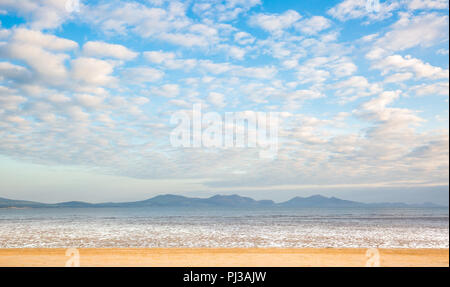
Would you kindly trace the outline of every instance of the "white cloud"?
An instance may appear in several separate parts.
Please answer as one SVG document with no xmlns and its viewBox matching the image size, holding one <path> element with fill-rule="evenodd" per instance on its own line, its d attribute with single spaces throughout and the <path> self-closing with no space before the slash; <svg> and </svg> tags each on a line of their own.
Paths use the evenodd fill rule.
<svg viewBox="0 0 450 287">
<path fill-rule="evenodd" d="M 232 70 L 232 75 L 235 76 L 251 78 L 262 79 L 270 79 L 274 77 L 277 73 L 277 69 L 276 68 L 272 66 L 260 67 L 247 67 L 235 66 L 233 72 Z"/>
<path fill-rule="evenodd" d="M 254 15 L 250 18 L 249 23 L 254 26 L 257 26 L 267 31 L 275 34 L 279 34 L 285 29 L 290 27 L 301 18 L 300 14 L 293 10 L 289 10 L 281 14 L 258 14 Z"/>
<path fill-rule="evenodd" d="M 370 112 L 376 113 L 382 121 L 386 117 L 381 114 L 381 113 L 385 111 L 387 105 L 391 104 L 393 102 L 397 99 L 398 99 L 400 95 L 400 91 L 387 91 L 382 93 L 377 97 L 372 99 L 362 105 L 363 110 Z"/>
<path fill-rule="evenodd" d="M 439 49 L 437 52 L 437 54 L 442 55 L 449 55 L 449 50 L 447 49 Z"/>
<path fill-rule="evenodd" d="M 174 100 L 170 100 L 169 103 L 176 106 L 184 108 L 191 109 L 193 105 L 192 104 L 187 102 L 187 101 L 179 99 L 172 99 Z"/>
<path fill-rule="evenodd" d="M 411 1 L 407 1 L 408 5 L 408 8 L 412 10 L 431 9 L 444 9 L 448 8 L 448 1 L 446 0 L 409 0 Z"/>
<path fill-rule="evenodd" d="M 25 67 L 17 65 L 7 62 L 0 62 L 0 81 L 2 81 L 6 79 L 11 79 L 20 81 L 24 81 L 28 79 L 31 76 L 29 72 Z"/>
<path fill-rule="evenodd" d="M 380 2 L 378 8 L 374 5 L 378 3 L 376 1 L 358 0 L 345 0 L 328 10 L 328 14 L 342 21 L 346 21 L 352 19 L 367 17 L 372 20 L 381 20 L 387 18 L 391 16 L 393 11 L 398 8 L 400 3 L 396 1 L 392 1 Z"/>
<path fill-rule="evenodd" d="M 143 3 L 130 2 L 132 3 L 113 2 L 93 7 L 85 16 L 89 22 L 96 24 L 106 33 L 113 34 L 120 34 L 133 33 L 145 38 L 151 38 L 167 42 L 184 47 L 201 47 L 206 48 L 218 43 L 220 39 L 220 29 L 226 30 L 228 26 L 224 25 L 210 25 L 193 20 L 186 15 L 186 10 L 189 4 L 176 1 L 169 1 L 167 7 L 149 7 Z"/>
<path fill-rule="evenodd" d="M 387 83 L 397 83 L 405 81 L 410 79 L 413 78 L 414 75 L 412 73 L 406 72 L 404 73 L 397 73 L 389 76 L 385 78 L 384 82 Z"/>
<path fill-rule="evenodd" d="M 332 69 L 334 75 L 338 77 L 344 77 L 349 76 L 353 74 L 358 70 L 357 66 L 348 58 L 344 57 L 342 58 L 338 58 L 338 59 L 334 61 L 330 61 L 330 62 L 327 66 L 331 69 Z"/>
<path fill-rule="evenodd" d="M 42 32 L 18 28 L 13 31 L 11 37 L 5 45 L 0 45 L 0 54 L 5 58 L 13 59 L 25 62 L 39 77 L 44 82 L 55 84 L 60 84 L 66 80 L 67 76 L 67 71 L 65 63 L 70 57 L 66 54 L 61 52 L 72 50 L 79 46 L 73 41 L 57 37 L 53 35 L 41 33 Z"/>
<path fill-rule="evenodd" d="M 111 44 L 103 42 L 97 41 L 90 41 L 85 43 L 83 47 L 83 54 L 88 57 L 112 58 L 124 60 L 132 60 L 139 54 L 130 50 L 124 46 L 115 44 Z"/>
<path fill-rule="evenodd" d="M 70 12 L 66 10 L 66 1 L 50 0 L 22 0 L 18 1 L 14 0 L 2 0 L 0 3 L 0 8 L 4 8 L 8 11 L 14 11 L 29 20 L 27 24 L 32 28 L 40 30 L 57 28 L 66 21 L 72 18 Z"/>
<path fill-rule="evenodd" d="M 448 16 L 439 15 L 434 13 L 414 16 L 408 13 L 400 13 L 400 19 L 390 27 L 392 29 L 375 42 L 376 46 L 389 50 L 396 51 L 402 51 L 416 46 L 429 47 L 436 43 L 442 42 L 448 40 Z"/>
<path fill-rule="evenodd" d="M 210 92 L 207 99 L 210 103 L 217 107 L 222 108 L 226 106 L 225 100 L 225 96 L 223 94 L 215 92 Z"/>
<path fill-rule="evenodd" d="M 196 46 L 203 47 L 207 47 L 210 43 L 210 42 L 207 38 L 202 35 L 195 34 L 191 33 L 164 33 L 160 35 L 160 39 L 164 40 L 173 44 L 174 44 L 187 47 L 192 47 Z"/>
<path fill-rule="evenodd" d="M 70 119 L 75 121 L 78 122 L 85 122 L 89 120 L 89 114 L 84 111 L 83 110 L 81 107 L 77 106 L 71 106 L 67 108 L 67 114 L 69 115 Z"/>
<path fill-rule="evenodd" d="M 28 100 L 24 97 L 18 95 L 17 96 L 15 91 L 9 88 L 2 86 L 0 86 L 0 100 L 1 106 L 0 104 L 0 109 L 13 110 L 19 109 L 19 105 L 27 101 Z"/>
<path fill-rule="evenodd" d="M 81 57 L 71 61 L 72 73 L 74 79 L 81 81 L 88 84 L 95 85 L 106 85 L 112 82 L 114 79 L 111 75 L 114 69 L 114 65 L 109 62 L 102 60 L 94 58 Z"/>
<path fill-rule="evenodd" d="M 325 95 L 318 91 L 312 90 L 297 90 L 295 91 L 290 93 L 285 96 L 288 102 L 291 102 L 299 100 L 301 101 L 306 100 L 316 99 L 325 97 Z"/>
<path fill-rule="evenodd" d="M 298 65 L 298 59 L 294 58 L 292 59 L 284 60 L 282 63 L 283 67 L 287 68 L 288 69 L 293 69 L 297 67 Z"/>
<path fill-rule="evenodd" d="M 193 24 L 188 28 L 189 32 L 196 33 L 202 35 L 206 37 L 215 37 L 219 34 L 218 33 L 217 29 L 216 29 L 204 24 Z"/>
<path fill-rule="evenodd" d="M 416 115 L 416 112 L 408 109 L 396 108 L 387 107 L 400 97 L 401 91 L 383 91 L 378 97 L 374 98 L 363 104 L 359 110 L 354 111 L 355 114 L 372 121 L 380 123 L 380 126 L 373 131 L 379 136 L 388 135 L 393 135 L 395 138 L 395 133 L 399 131 L 402 132 L 406 132 L 408 127 L 412 125 L 416 125 L 422 123 L 424 120 Z M 397 138 L 401 138 L 401 135 L 397 134 Z"/>
<path fill-rule="evenodd" d="M 331 27 L 331 21 L 326 18 L 322 16 L 314 16 L 312 17 L 304 20 L 295 24 L 296 29 L 297 29 L 303 33 L 309 35 L 313 35 L 326 29 L 330 27 Z"/>
<path fill-rule="evenodd" d="M 304 83 L 309 83 L 320 84 L 326 81 L 330 76 L 330 72 L 327 71 L 322 69 L 318 69 L 308 66 L 304 66 L 300 65 L 298 69 L 297 77 L 300 82 L 301 83 L 306 84 Z"/>
<path fill-rule="evenodd" d="M 100 96 L 85 94 L 78 94 L 76 95 L 75 96 L 76 101 L 77 100 L 79 104 L 87 108 L 93 108 L 98 107 L 103 103 L 104 99 L 104 97 Z"/>
<path fill-rule="evenodd" d="M 449 96 L 449 82 L 437 82 L 439 83 L 417 85 L 411 88 L 412 91 L 418 96 L 432 96 L 436 95 Z"/>
<path fill-rule="evenodd" d="M 153 63 L 161 65 L 166 68 L 171 69 L 182 69 L 189 70 L 194 68 L 197 64 L 197 59 L 181 59 L 177 58 L 175 54 L 171 52 L 155 51 L 148 51 L 144 53 L 144 57 Z"/>
<path fill-rule="evenodd" d="M 243 60 L 245 56 L 247 51 L 244 49 L 240 48 L 236 46 L 231 46 L 226 45 L 222 46 L 229 56 L 232 58 L 240 60 Z"/>
<path fill-rule="evenodd" d="M 139 83 L 155 82 L 161 80 L 164 76 L 164 72 L 161 71 L 153 68 L 145 67 L 131 67 L 133 68 L 128 68 L 124 70 L 123 74 L 124 78 L 128 81 Z"/>
<path fill-rule="evenodd" d="M 445 70 L 439 67 L 433 66 L 418 59 L 408 56 L 403 57 L 400 55 L 392 55 L 381 60 L 375 63 L 372 68 L 381 69 L 383 75 L 388 73 L 392 71 L 399 72 L 413 72 L 417 78 L 442 79 L 449 78 L 449 69 Z"/>
<path fill-rule="evenodd" d="M 71 101 L 72 100 L 68 97 L 62 94 L 52 94 L 48 96 L 48 100 L 54 103 L 66 103 Z"/>
<path fill-rule="evenodd" d="M 179 29 L 189 25 L 189 20 L 185 17 L 181 2 L 173 2 L 167 10 L 163 8 L 155 8 L 146 6 L 146 5 L 134 2 L 124 3 L 116 3 L 112 2 L 89 9 L 87 16 L 91 22 L 99 25 L 106 32 L 111 32 L 123 34 L 129 30 L 143 37 L 156 37 L 162 33 L 168 32 L 174 29 Z"/>
<path fill-rule="evenodd" d="M 22 43 L 30 45 L 36 46 L 53 51 L 63 51 L 72 50 L 78 47 L 77 43 L 71 40 L 60 38 L 51 34 L 45 34 L 39 31 L 25 29 L 23 28 L 18 28 L 13 30 L 14 33 L 12 37 L 11 41 L 17 43 Z"/>
<path fill-rule="evenodd" d="M 221 22 L 226 21 L 230 21 L 235 19 L 241 14 L 245 13 L 253 7 L 261 4 L 261 0 L 228 0 L 214 3 L 208 0 L 204 0 L 202 1 L 196 1 L 192 8 L 193 12 L 200 16 L 204 18 L 216 19 Z"/>
<path fill-rule="evenodd" d="M 234 37 L 235 42 L 236 42 L 241 45 L 246 45 L 251 44 L 255 42 L 255 38 L 250 34 L 242 31 L 235 34 Z"/>
<path fill-rule="evenodd" d="M 101 114 L 96 117 L 96 120 L 100 122 L 108 125 L 112 127 L 114 123 L 114 121 L 109 115 L 103 114 Z"/>
<path fill-rule="evenodd" d="M 379 84 L 374 83 L 370 83 L 365 77 L 361 76 L 354 76 L 342 81 L 338 82 L 329 86 L 331 88 L 336 90 L 335 95 L 344 99 L 344 101 L 352 101 L 362 97 L 370 96 L 381 92 L 382 90 Z"/>
<path fill-rule="evenodd" d="M 379 59 L 385 56 L 388 52 L 382 48 L 378 47 L 374 47 L 367 53 L 365 57 L 368 59 L 373 60 Z"/>
<path fill-rule="evenodd" d="M 27 121 L 23 118 L 19 116 L 7 116 L 5 120 L 15 124 L 25 124 Z"/>
<path fill-rule="evenodd" d="M 222 74 L 228 72 L 233 69 L 233 66 L 227 63 L 216 63 L 209 60 L 201 60 L 199 63 L 200 67 L 211 73 L 216 74 Z"/>
<path fill-rule="evenodd" d="M 174 60 L 176 56 L 175 54 L 171 52 L 155 51 L 146 51 L 148 52 L 144 52 L 144 56 L 150 61 L 154 63 L 160 64 L 171 60 Z"/>
<path fill-rule="evenodd" d="M 156 95 L 159 96 L 170 98 L 176 97 L 179 95 L 180 91 L 179 86 L 176 84 L 166 84 L 160 87 L 158 87 L 152 88 L 151 92 Z"/>
<path fill-rule="evenodd" d="M 304 62 L 298 65 L 298 69 L 297 76 L 301 83 L 323 84 L 326 80 L 332 76 L 339 78 L 349 76 L 353 74 L 357 71 L 357 67 L 350 59 L 346 57 L 341 57 L 333 56 L 331 57 L 319 57 L 311 58 Z M 289 63 L 288 61 L 287 65 L 292 65 L 295 63 Z"/>
<path fill-rule="evenodd" d="M 0 40 L 5 39 L 9 37 L 11 33 L 11 31 L 7 29 L 1 29 L 0 27 Z M 0 25 L 1 27 L 1 22 Z"/>
</svg>

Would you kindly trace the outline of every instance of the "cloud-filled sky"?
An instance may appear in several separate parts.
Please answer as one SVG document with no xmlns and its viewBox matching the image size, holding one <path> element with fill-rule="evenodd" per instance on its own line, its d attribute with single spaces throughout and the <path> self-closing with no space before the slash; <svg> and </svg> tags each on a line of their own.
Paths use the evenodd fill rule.
<svg viewBox="0 0 450 287">
<path fill-rule="evenodd" d="M 106 201 L 143 199 L 161 193 L 200 195 L 237 193 L 254 197 L 281 200 L 297 195 L 320 193 L 362 200 L 448 203 L 449 143 L 449 9 L 447 0 L 390 0 L 382 1 L 350 0 L 330 1 L 220 0 L 176 1 L 159 0 L 111 1 L 41 0 L 0 0 L 0 197 L 38 200 L 50 202 L 68 200 Z M 175 127 L 169 119 L 178 111 L 192 111 L 193 105 L 201 103 L 204 112 L 278 112 L 280 116 L 278 153 L 276 159 L 261 159 L 256 148 L 174 148 L 169 141 L 170 133 Z"/>
</svg>

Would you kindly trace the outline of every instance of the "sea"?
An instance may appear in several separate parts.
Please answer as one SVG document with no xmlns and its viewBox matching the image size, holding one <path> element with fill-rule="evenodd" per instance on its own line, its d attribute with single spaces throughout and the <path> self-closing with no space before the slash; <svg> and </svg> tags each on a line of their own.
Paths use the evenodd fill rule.
<svg viewBox="0 0 450 287">
<path fill-rule="evenodd" d="M 227 208 L 214 209 L 210 208 L 193 209 L 189 208 L 128 208 L 58 208 L 0 209 L 0 248 L 193 248 L 427 248 L 449 248 L 449 208 L 307 208 L 295 209 L 277 208 L 255 208 L 251 209 Z"/>
</svg>

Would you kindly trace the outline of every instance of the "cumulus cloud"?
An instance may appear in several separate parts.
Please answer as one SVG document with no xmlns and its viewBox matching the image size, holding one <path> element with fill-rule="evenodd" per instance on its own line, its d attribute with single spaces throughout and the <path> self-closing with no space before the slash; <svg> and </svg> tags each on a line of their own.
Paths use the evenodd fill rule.
<svg viewBox="0 0 450 287">
<path fill-rule="evenodd" d="M 436 67 L 424 62 L 409 55 L 404 57 L 400 55 L 393 55 L 376 62 L 373 67 L 382 71 L 382 74 L 386 74 L 392 71 L 399 72 L 413 72 L 417 78 L 442 79 L 449 78 L 449 70 L 447 69 L 445 70 L 439 67 Z"/>
<path fill-rule="evenodd" d="M 312 17 L 304 20 L 295 24 L 296 29 L 297 29 L 303 33 L 309 35 L 313 35 L 330 27 L 331 27 L 331 21 L 326 18 L 322 16 L 314 16 Z"/>
<path fill-rule="evenodd" d="M 94 58 L 81 57 L 71 61 L 72 72 L 73 78 L 87 84 L 98 85 L 106 85 L 113 82 L 114 78 L 110 75 L 114 70 L 114 65 L 110 62 Z"/>
<path fill-rule="evenodd" d="M 42 0 L 23 0 L 19 1 L 11 0 L 2 0 L 0 3 L 0 9 L 6 9 L 9 11 L 15 11 L 20 15 L 25 17 L 29 20 L 28 23 L 31 28 L 39 30 L 46 29 L 52 29 L 57 28 L 66 21 L 72 18 L 71 11 L 66 10 L 66 1 Z"/>
<path fill-rule="evenodd" d="M 429 14 L 419 15 L 416 16 L 408 13 L 400 13 L 400 19 L 390 27 L 391 29 L 382 37 L 375 42 L 376 46 L 389 50 L 396 51 L 402 51 L 416 46 L 429 47 L 436 43 L 448 40 L 448 16 L 433 13 Z"/>
<path fill-rule="evenodd" d="M 249 21 L 250 24 L 261 28 L 271 33 L 275 34 L 279 34 L 285 29 L 289 28 L 296 22 L 301 18 L 301 15 L 297 12 L 293 10 L 289 10 L 281 14 L 257 14 L 252 16 Z"/>
<path fill-rule="evenodd" d="M 144 51 L 144 57 L 152 63 L 158 64 L 166 68 L 171 69 L 184 69 L 189 70 L 193 68 L 197 65 L 197 59 L 181 59 L 176 57 L 175 53 L 170 52 L 158 51 Z"/>
<path fill-rule="evenodd" d="M 223 94 L 215 92 L 210 92 L 207 99 L 210 103 L 217 107 L 221 108 L 225 107 L 225 97 Z"/>
<path fill-rule="evenodd" d="M 417 85 L 413 87 L 411 87 L 411 89 L 416 95 L 421 96 L 433 96 L 438 95 L 445 96 L 449 97 L 449 83 L 448 81 L 446 82 L 441 82 L 430 84 L 425 84 Z"/>
<path fill-rule="evenodd" d="M 171 98 L 178 96 L 180 92 L 180 89 L 178 85 L 176 84 L 165 84 L 165 85 L 158 87 L 156 87 L 152 89 L 152 93 L 158 96 L 166 97 Z"/>
<path fill-rule="evenodd" d="M 31 76 L 29 72 L 25 67 L 7 62 L 0 62 L 0 81 L 2 81 L 8 79 L 19 81 L 24 81 L 28 80 L 30 76 Z"/>
<path fill-rule="evenodd" d="M 343 98 L 343 100 L 348 101 L 352 101 L 362 97 L 367 97 L 381 92 L 382 88 L 378 84 L 374 83 L 370 83 L 365 77 L 361 76 L 354 76 L 349 78 L 342 81 L 336 83 L 330 86 L 331 88 L 336 90 L 335 94 L 339 97 Z"/>
<path fill-rule="evenodd" d="M 88 57 L 110 58 L 114 58 L 124 60 L 131 60 L 137 57 L 138 53 L 132 51 L 124 46 L 116 44 L 111 44 L 103 42 L 97 41 L 89 41 L 83 45 L 83 54 Z"/>
<path fill-rule="evenodd" d="M 95 7 L 95 9 L 89 9 L 85 16 L 89 21 L 99 26 L 106 33 L 111 34 L 124 34 L 130 32 L 144 38 L 158 39 L 170 43 L 186 47 L 208 47 L 219 42 L 220 38 L 219 31 L 214 27 L 201 23 L 197 23 L 186 15 L 187 4 L 177 1 L 169 1 L 168 4 L 160 7 L 150 7 L 142 3 L 130 2 L 126 3 L 120 2 L 113 2 Z"/>
<path fill-rule="evenodd" d="M 6 87 L 2 86 L 0 86 L 0 95 L 1 109 L 10 110 L 15 110 L 19 108 L 19 105 L 27 101 L 26 97 L 19 96 L 16 91 Z"/>
<path fill-rule="evenodd" d="M 87 108 L 93 108 L 98 107 L 103 103 L 104 99 L 104 97 L 96 95 L 82 94 L 78 94 L 76 95 L 75 96 L 76 101 L 77 100 L 79 104 Z"/>
<path fill-rule="evenodd" d="M 161 71 L 154 68 L 147 67 L 143 66 L 145 67 L 137 67 L 129 68 L 125 69 L 123 73 L 126 80 L 127 81 L 138 83 L 143 83 L 156 82 L 160 80 L 164 77 L 164 72 Z"/>
<path fill-rule="evenodd" d="M 328 14 L 342 21 L 366 17 L 372 20 L 381 20 L 392 16 L 392 12 L 399 7 L 399 3 L 396 1 L 389 1 L 381 2 L 361 0 L 345 0 L 328 10 Z M 379 6 L 374 6 L 376 4 Z"/>
<path fill-rule="evenodd" d="M 176 56 L 175 54 L 171 52 L 155 51 L 146 51 L 148 52 L 144 52 L 144 56 L 150 61 L 154 63 L 160 64 L 171 60 L 174 60 Z"/>
<path fill-rule="evenodd" d="M 60 38 L 50 34 L 45 34 L 41 32 L 22 28 L 18 28 L 13 31 L 10 38 L 6 44 L 0 46 L 0 54 L 5 58 L 22 61 L 32 69 L 34 73 L 38 74 L 41 80 L 50 83 L 59 84 L 66 80 L 67 76 L 67 71 L 65 63 L 70 57 L 63 52 L 72 50 L 78 47 L 77 43 L 71 40 Z"/>
<path fill-rule="evenodd" d="M 407 1 L 408 8 L 412 10 L 432 9 L 444 9 L 448 8 L 448 1 L 444 0 L 410 0 L 412 1 Z"/>
<path fill-rule="evenodd" d="M 397 83 L 405 81 L 410 79 L 413 78 L 414 75 L 412 73 L 406 72 L 404 73 L 396 73 L 389 76 L 384 79 L 384 82 L 387 83 Z"/>
<path fill-rule="evenodd" d="M 241 45 L 245 45 L 254 43 L 255 39 L 252 35 L 246 32 L 240 31 L 242 32 L 239 32 L 234 35 L 234 39 L 237 43 Z"/>
<path fill-rule="evenodd" d="M 74 41 L 68 39 L 60 38 L 51 34 L 46 34 L 38 31 L 21 28 L 18 28 L 13 31 L 14 33 L 12 37 L 11 41 L 15 43 L 21 43 L 36 46 L 53 51 L 62 51 L 71 50 L 77 48 L 78 44 Z"/>
<path fill-rule="evenodd" d="M 234 20 L 240 15 L 246 12 L 252 8 L 261 4 L 261 0 L 227 0 L 222 2 L 214 3 L 208 0 L 202 0 L 196 2 L 193 6 L 193 12 L 200 16 L 212 19 L 216 19 L 221 22 Z"/>
</svg>

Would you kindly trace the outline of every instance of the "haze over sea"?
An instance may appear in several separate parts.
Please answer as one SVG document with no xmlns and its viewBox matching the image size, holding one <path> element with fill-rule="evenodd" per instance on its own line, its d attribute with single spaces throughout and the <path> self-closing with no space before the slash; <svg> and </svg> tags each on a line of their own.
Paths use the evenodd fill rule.
<svg viewBox="0 0 450 287">
<path fill-rule="evenodd" d="M 183 247 L 216 247 L 229 248 L 234 247 L 327 248 L 367 248 L 371 247 L 388 248 L 449 248 L 449 215 L 448 208 L 383 208 L 379 207 L 353 208 L 315 208 L 257 207 L 249 209 L 239 208 L 215 208 L 159 207 L 125 208 L 38 208 L 22 209 L 0 208 L 0 248 L 57 248 L 78 247 L 93 248 L 146 247 L 150 248 Z"/>
</svg>

